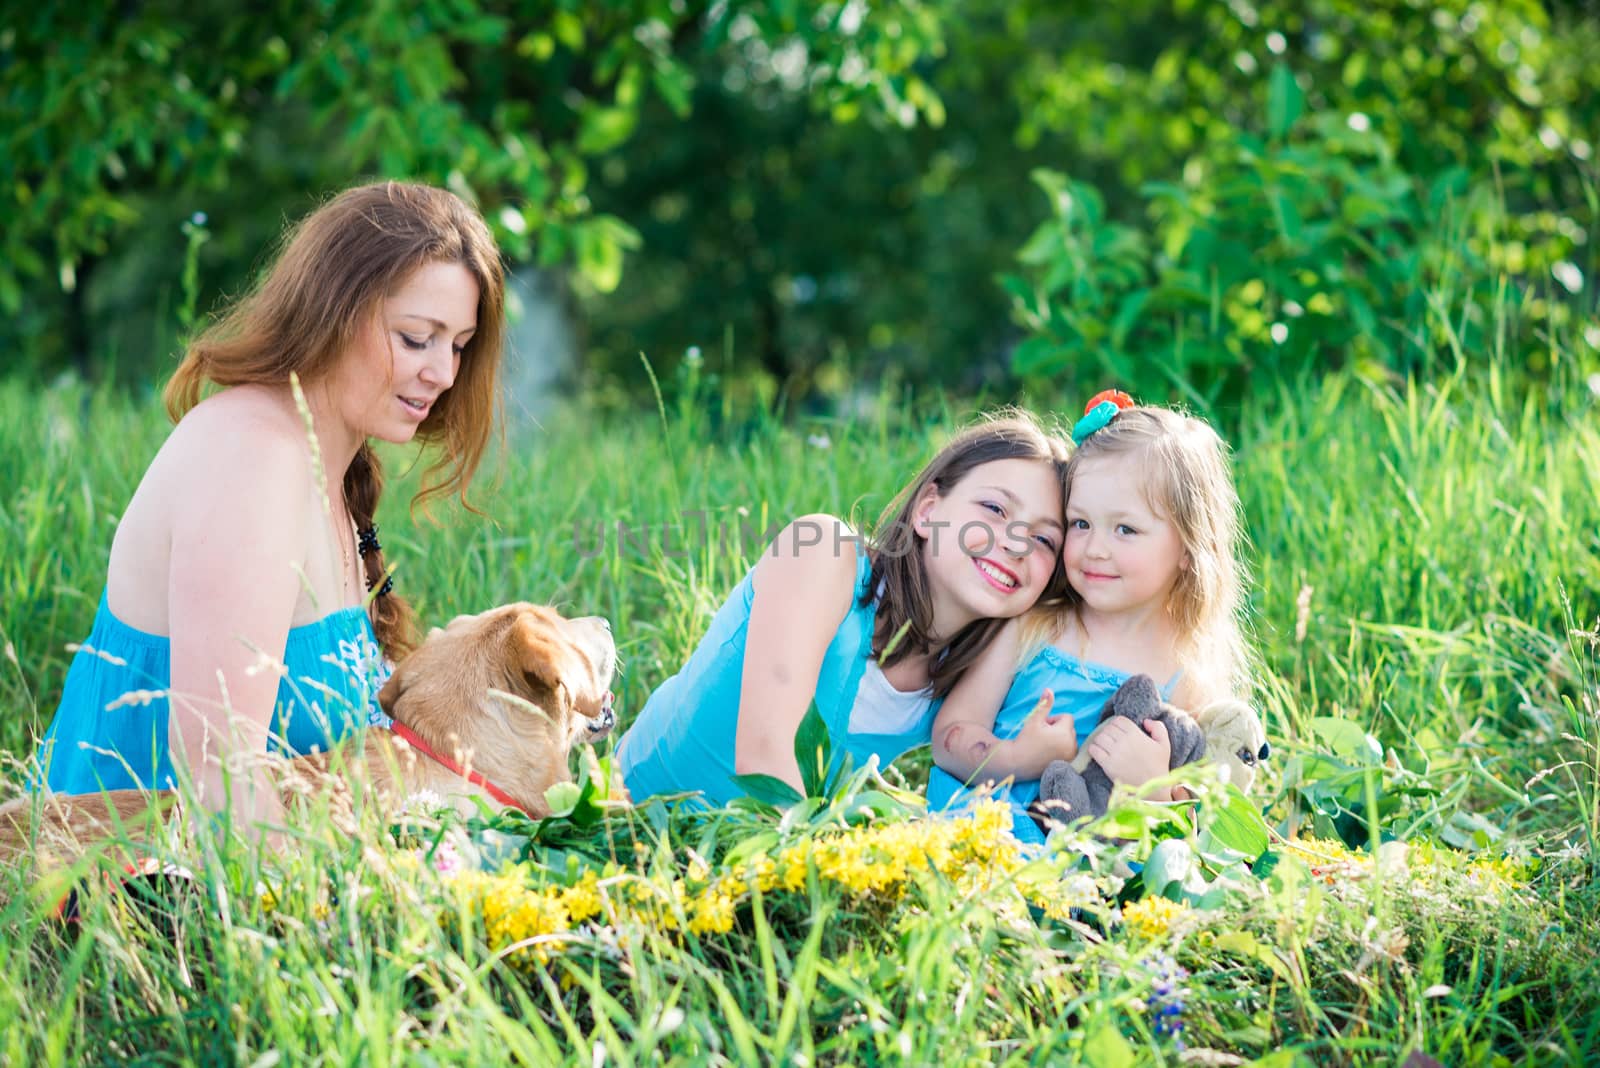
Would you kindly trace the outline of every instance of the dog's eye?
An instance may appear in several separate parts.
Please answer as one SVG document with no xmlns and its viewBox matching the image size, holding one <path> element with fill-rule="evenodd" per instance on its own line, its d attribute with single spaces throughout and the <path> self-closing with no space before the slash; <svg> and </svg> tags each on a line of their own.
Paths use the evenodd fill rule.
<svg viewBox="0 0 1600 1068">
<path fill-rule="evenodd" d="M 1255 754 L 1248 749 L 1242 747 L 1237 754 L 1242 763 L 1248 766 L 1254 766 L 1256 762 Z"/>
</svg>

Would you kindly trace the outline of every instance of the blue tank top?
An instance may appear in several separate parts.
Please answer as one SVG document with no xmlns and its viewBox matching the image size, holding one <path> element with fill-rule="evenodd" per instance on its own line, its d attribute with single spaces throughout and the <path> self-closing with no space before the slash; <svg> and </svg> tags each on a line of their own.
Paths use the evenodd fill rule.
<svg viewBox="0 0 1600 1068">
<path fill-rule="evenodd" d="M 998 713 L 992 733 L 1001 740 L 1015 738 L 1046 688 L 1054 691 L 1055 700 L 1051 716 L 1072 715 L 1080 746 L 1098 723 L 1106 702 L 1131 674 L 1078 659 L 1054 647 L 1046 646 L 1016 674 Z M 1014 835 L 1024 843 L 1043 845 L 1046 837 L 1026 811 L 1039 796 L 1039 780 L 1026 780 L 995 786 L 992 797 L 1009 802 L 1012 809 Z M 934 765 L 927 788 L 929 811 L 958 813 L 970 805 L 975 793 L 953 776 Z M 1163 697 L 1169 696 L 1177 675 L 1162 688 Z"/>
<path fill-rule="evenodd" d="M 61 793 L 94 793 L 102 789 L 168 788 L 174 785 L 168 744 L 170 639 L 138 630 L 115 618 L 103 593 L 89 635 L 70 665 L 60 705 L 40 747 L 39 760 L 47 787 Z M 270 726 L 271 750 L 293 756 L 323 749 L 362 726 L 388 723 L 375 698 L 389 672 L 365 609 L 351 606 L 289 631 L 283 661 L 285 668 Z"/>
<path fill-rule="evenodd" d="M 635 802 L 656 794 L 700 791 L 708 804 L 721 805 L 745 793 L 732 780 L 746 639 L 754 592 L 752 568 L 716 613 L 707 632 L 682 670 L 659 686 L 618 744 L 618 760 L 627 787 Z M 828 730 L 836 767 L 847 751 L 857 769 L 873 756 L 883 767 L 907 750 L 930 742 L 932 722 L 941 701 L 929 699 L 923 715 L 893 734 L 851 729 L 851 714 L 872 650 L 877 601 L 862 604 L 870 579 L 870 565 L 865 553 L 859 553 L 857 579 L 851 603 L 824 655 L 814 695 Z"/>
</svg>

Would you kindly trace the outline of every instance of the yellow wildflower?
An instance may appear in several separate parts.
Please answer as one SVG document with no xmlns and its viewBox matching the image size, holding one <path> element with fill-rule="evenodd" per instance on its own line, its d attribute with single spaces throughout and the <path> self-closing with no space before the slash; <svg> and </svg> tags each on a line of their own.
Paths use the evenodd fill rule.
<svg viewBox="0 0 1600 1068">
<path fill-rule="evenodd" d="M 804 845 L 793 845 L 780 852 L 778 863 L 779 875 L 779 885 L 786 891 L 797 893 L 804 890 L 807 884 L 808 870 L 808 851 Z"/>
<path fill-rule="evenodd" d="M 731 930 L 734 918 L 735 904 L 733 897 L 718 884 L 712 884 L 696 899 L 687 929 L 693 934 L 724 933 Z"/>
<path fill-rule="evenodd" d="M 1477 857 L 1467 866 L 1467 873 L 1470 878 L 1476 878 L 1491 882 L 1501 882 L 1515 884 L 1525 882 L 1527 873 L 1525 864 L 1517 858 L 1503 856 L 1501 857 Z"/>
<path fill-rule="evenodd" d="M 603 912 L 603 901 L 595 875 L 591 872 L 585 874 L 577 883 L 565 889 L 561 895 L 561 900 L 572 922 L 580 923 Z"/>
<path fill-rule="evenodd" d="M 1161 897 L 1148 896 L 1123 907 L 1123 922 L 1134 935 L 1146 940 L 1164 939 L 1175 930 L 1180 933 L 1194 914 L 1194 910 L 1185 904 Z"/>
<path fill-rule="evenodd" d="M 558 934 L 570 930 L 569 916 L 560 899 L 540 891 L 529 889 L 514 879 L 502 879 L 483 896 L 480 905 L 490 946 L 498 950 L 532 939 Z M 516 948 L 511 955 L 514 960 L 544 962 L 564 947 L 561 940 L 554 939 Z"/>
</svg>

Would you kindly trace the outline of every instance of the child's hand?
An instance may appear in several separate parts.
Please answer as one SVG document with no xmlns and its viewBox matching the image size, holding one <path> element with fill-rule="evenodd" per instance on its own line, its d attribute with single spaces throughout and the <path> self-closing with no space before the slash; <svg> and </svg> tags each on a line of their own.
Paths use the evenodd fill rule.
<svg viewBox="0 0 1600 1068">
<path fill-rule="evenodd" d="M 1054 700 L 1054 691 L 1046 690 L 1028 716 L 1015 739 L 1015 744 L 1025 753 L 1045 755 L 1049 761 L 1058 760 L 1070 761 L 1076 757 L 1078 750 L 1075 720 L 1069 715 L 1050 716 Z"/>
<path fill-rule="evenodd" d="M 1171 755 L 1170 741 L 1165 724 L 1159 720 L 1146 720 L 1143 731 L 1129 719 L 1116 717 L 1101 725 L 1087 743 L 1088 752 L 1112 781 L 1137 787 L 1169 771 Z M 1157 801 L 1170 799 L 1158 796 Z"/>
</svg>

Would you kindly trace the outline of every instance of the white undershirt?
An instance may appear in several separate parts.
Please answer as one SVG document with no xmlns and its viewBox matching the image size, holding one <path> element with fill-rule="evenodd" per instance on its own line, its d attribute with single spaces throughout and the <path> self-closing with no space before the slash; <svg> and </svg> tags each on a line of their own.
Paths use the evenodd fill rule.
<svg viewBox="0 0 1600 1068">
<path fill-rule="evenodd" d="M 866 665 L 849 718 L 849 731 L 854 734 L 876 734 L 891 735 L 905 733 L 918 726 L 930 706 L 932 693 L 931 686 L 908 692 L 895 689 L 874 660 L 869 660 Z"/>
</svg>

